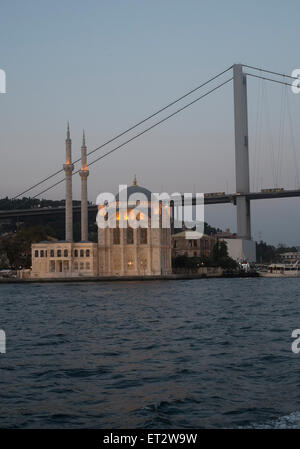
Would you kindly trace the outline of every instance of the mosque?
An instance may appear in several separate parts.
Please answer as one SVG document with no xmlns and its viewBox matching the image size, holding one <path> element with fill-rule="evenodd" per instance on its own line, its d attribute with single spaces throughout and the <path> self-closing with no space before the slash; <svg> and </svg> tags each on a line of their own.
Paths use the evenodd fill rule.
<svg viewBox="0 0 300 449">
<path fill-rule="evenodd" d="M 170 226 L 166 229 L 162 224 L 162 208 L 158 207 L 156 213 L 150 205 L 151 193 L 148 189 L 138 186 L 135 178 L 132 186 L 127 189 L 127 200 L 124 207 L 123 200 L 116 195 L 114 204 L 108 204 L 105 209 L 114 208 L 115 212 L 114 226 L 98 227 L 98 243 L 90 242 L 88 238 L 88 210 L 87 181 L 89 174 L 87 167 L 87 150 L 84 131 L 81 149 L 81 169 L 79 173 L 81 180 L 81 242 L 73 242 L 72 178 L 74 167 L 72 163 L 72 143 L 68 123 L 66 143 L 66 160 L 64 166 L 66 191 L 65 212 L 65 240 L 56 242 L 48 241 L 32 244 L 32 259 L 31 278 L 59 278 L 127 276 L 162 276 L 171 274 L 172 270 L 171 259 L 172 248 L 171 231 Z M 131 199 L 138 194 L 142 195 L 145 199 L 143 207 L 143 214 L 142 226 L 133 228 L 128 225 L 124 227 L 118 224 L 128 220 L 128 216 L 133 212 L 137 202 Z M 158 215 L 158 226 L 154 228 L 150 226 L 151 216 L 154 212 Z M 102 212 L 103 207 L 99 206 L 98 215 Z"/>
</svg>

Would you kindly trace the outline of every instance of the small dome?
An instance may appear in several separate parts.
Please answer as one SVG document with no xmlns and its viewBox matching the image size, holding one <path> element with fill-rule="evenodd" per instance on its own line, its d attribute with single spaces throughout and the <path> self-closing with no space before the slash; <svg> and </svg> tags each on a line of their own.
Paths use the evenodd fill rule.
<svg viewBox="0 0 300 449">
<path fill-rule="evenodd" d="M 131 197 L 130 196 L 137 193 L 141 193 L 145 195 L 147 197 L 148 201 L 151 201 L 151 192 L 147 189 L 143 187 L 139 186 L 129 186 L 127 189 L 127 199 Z M 119 201 L 119 192 L 116 196 L 116 201 Z"/>
<path fill-rule="evenodd" d="M 133 185 L 127 187 L 127 201 L 130 196 L 134 194 L 141 193 L 146 197 L 148 201 L 151 201 L 151 191 L 150 191 L 147 189 L 138 185 L 137 186 L 136 179 L 135 177 Z M 116 196 L 116 201 L 119 201 L 119 192 Z"/>
</svg>

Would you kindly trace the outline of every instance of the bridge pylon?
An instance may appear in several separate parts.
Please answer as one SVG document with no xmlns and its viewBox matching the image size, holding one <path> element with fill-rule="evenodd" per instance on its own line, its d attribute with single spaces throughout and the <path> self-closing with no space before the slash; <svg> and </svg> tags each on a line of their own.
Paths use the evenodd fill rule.
<svg viewBox="0 0 300 449">
<path fill-rule="evenodd" d="M 249 158 L 248 125 L 247 100 L 247 81 L 246 74 L 244 74 L 242 64 L 235 64 L 233 68 L 234 109 L 235 143 L 235 165 L 236 185 L 237 199 L 236 197 L 237 219 L 237 236 L 240 238 L 250 240 L 251 238 L 251 227 L 250 200 L 244 195 L 250 192 Z"/>
</svg>

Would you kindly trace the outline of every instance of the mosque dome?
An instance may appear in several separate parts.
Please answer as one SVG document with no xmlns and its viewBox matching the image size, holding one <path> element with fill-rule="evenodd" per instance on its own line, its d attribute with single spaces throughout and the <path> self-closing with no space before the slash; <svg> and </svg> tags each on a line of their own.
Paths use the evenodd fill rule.
<svg viewBox="0 0 300 449">
<path fill-rule="evenodd" d="M 150 201 L 151 201 L 151 197 L 152 193 L 147 189 L 141 186 L 137 185 L 136 177 L 134 177 L 133 185 L 127 187 L 127 200 L 130 199 L 131 195 L 140 193 L 146 196 L 147 200 Z M 116 201 L 119 201 L 119 192 L 116 196 Z"/>
</svg>

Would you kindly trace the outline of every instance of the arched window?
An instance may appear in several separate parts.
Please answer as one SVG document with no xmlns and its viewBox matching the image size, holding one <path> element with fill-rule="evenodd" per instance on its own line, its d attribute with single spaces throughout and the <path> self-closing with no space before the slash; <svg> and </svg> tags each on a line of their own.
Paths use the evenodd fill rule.
<svg viewBox="0 0 300 449">
<path fill-rule="evenodd" d="M 38 249 L 37 251 L 36 249 L 34 255 L 35 253 L 35 257 L 38 257 L 39 255 Z"/>
<path fill-rule="evenodd" d="M 90 257 L 90 251 L 88 248 L 86 251 L 86 257 Z"/>
<path fill-rule="evenodd" d="M 127 230 L 127 244 L 132 244 L 134 243 L 133 230 L 132 228 L 128 227 Z"/>
<path fill-rule="evenodd" d="M 147 260 L 148 259 L 144 258 L 140 260 L 140 266 L 141 268 L 144 272 L 145 273 L 146 268 L 147 270 L 147 264 L 148 266 L 147 261 Z"/>
<path fill-rule="evenodd" d="M 54 250 L 50 250 L 50 257 L 54 257 Z"/>
<path fill-rule="evenodd" d="M 68 251 L 66 248 L 64 251 L 64 257 L 68 257 Z"/>
<path fill-rule="evenodd" d="M 61 257 L 61 250 L 57 250 L 57 257 Z"/>
<path fill-rule="evenodd" d="M 113 244 L 118 245 L 116 244 L 120 244 L 120 229 L 118 228 L 114 228 L 113 231 Z"/>
<path fill-rule="evenodd" d="M 44 257 L 44 250 L 41 250 L 40 253 L 40 257 Z"/>
<path fill-rule="evenodd" d="M 80 251 L 80 257 L 84 257 L 84 251 L 82 248 Z"/>
<path fill-rule="evenodd" d="M 74 257 L 78 257 L 78 251 L 76 248 L 74 251 Z"/>
</svg>

